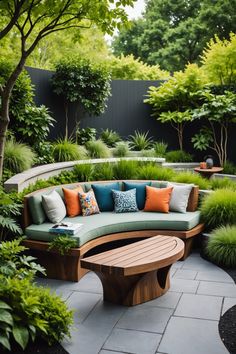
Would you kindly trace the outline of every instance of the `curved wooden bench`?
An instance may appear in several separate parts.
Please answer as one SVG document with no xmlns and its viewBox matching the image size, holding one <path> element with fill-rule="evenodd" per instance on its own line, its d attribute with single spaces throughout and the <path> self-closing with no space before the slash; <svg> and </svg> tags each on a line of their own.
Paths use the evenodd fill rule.
<svg viewBox="0 0 236 354">
<path fill-rule="evenodd" d="M 97 252 L 101 252 L 110 247 L 111 248 L 117 247 L 137 240 L 160 235 L 174 236 L 182 239 L 185 244 L 185 250 L 182 259 L 185 259 L 189 254 L 191 250 L 194 237 L 202 232 L 204 228 L 204 224 L 198 224 L 197 226 L 187 231 L 165 230 L 160 230 L 156 229 L 124 232 L 115 233 L 101 236 L 86 243 L 80 247 L 71 249 L 66 255 L 61 255 L 56 249 L 48 251 L 49 243 L 44 241 L 39 241 L 28 239 L 23 241 L 23 244 L 30 249 L 30 255 L 37 257 L 39 263 L 46 268 L 47 276 L 51 278 L 73 281 L 78 281 L 88 270 L 82 268 L 80 262 L 83 257 L 89 255 L 92 251 Z M 199 188 L 196 185 L 192 190 L 190 196 L 187 211 L 194 211 L 197 209 Z M 25 196 L 24 204 L 23 229 L 32 223 L 29 211 L 28 202 L 28 197 L 38 192 L 37 191 Z M 115 182 L 113 181 L 103 181 L 100 183 Z M 45 191 L 52 188 L 54 187 L 48 187 Z M 97 180 L 93 183 L 99 183 Z M 77 183 L 72 185 L 79 185 Z"/>
</svg>

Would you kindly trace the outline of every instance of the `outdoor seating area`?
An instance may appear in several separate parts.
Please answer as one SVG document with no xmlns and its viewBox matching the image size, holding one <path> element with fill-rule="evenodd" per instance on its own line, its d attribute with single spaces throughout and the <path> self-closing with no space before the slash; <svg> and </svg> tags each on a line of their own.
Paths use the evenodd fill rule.
<svg viewBox="0 0 236 354">
<path fill-rule="evenodd" d="M 236 354 L 236 156 L 235 152 L 236 116 L 236 1 L 135 0 L 57 0 L 0 0 L 0 308 L 0 354 Z"/>
</svg>

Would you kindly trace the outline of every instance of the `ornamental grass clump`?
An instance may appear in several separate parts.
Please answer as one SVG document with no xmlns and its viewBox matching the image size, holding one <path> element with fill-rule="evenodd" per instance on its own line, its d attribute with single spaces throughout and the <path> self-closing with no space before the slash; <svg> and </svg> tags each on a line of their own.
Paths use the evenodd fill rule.
<svg viewBox="0 0 236 354">
<path fill-rule="evenodd" d="M 228 189 L 219 189 L 204 198 L 202 202 L 201 209 L 201 214 L 202 220 L 209 229 L 214 229 L 220 226 L 223 226 L 236 224 L 236 192 Z"/>
<path fill-rule="evenodd" d="M 94 174 L 94 179 L 97 180 L 110 180 L 114 179 L 114 177 L 113 164 L 109 163 L 102 163 L 97 165 Z"/>
<path fill-rule="evenodd" d="M 174 170 L 169 168 L 162 167 L 151 163 L 144 165 L 138 170 L 138 179 L 151 180 L 157 180 L 170 181 L 174 178 L 175 174 Z"/>
<path fill-rule="evenodd" d="M 60 139 L 54 144 L 53 151 L 53 156 L 56 162 L 72 161 L 84 159 L 86 156 L 86 152 L 85 148 L 78 145 L 69 140 Z"/>
<path fill-rule="evenodd" d="M 174 181 L 180 183 L 191 183 L 195 185 L 199 186 L 199 188 L 205 190 L 210 188 L 210 182 L 199 175 L 195 173 L 190 172 L 186 171 L 188 172 L 183 171 L 176 174 L 175 178 L 174 176 Z"/>
<path fill-rule="evenodd" d="M 207 256 L 216 264 L 231 268 L 236 268 L 236 225 L 231 226 L 223 226 L 218 228 L 212 232 L 211 236 L 206 249 Z"/>
<path fill-rule="evenodd" d="M 20 143 L 15 141 L 11 139 L 11 140 L 7 141 L 5 146 L 4 161 L 4 169 L 8 169 L 10 171 L 14 173 L 19 173 L 31 168 L 35 160 L 36 156 L 34 152 L 32 151 L 30 147 L 25 144 Z"/>
<path fill-rule="evenodd" d="M 129 155 L 130 151 L 128 142 L 122 141 L 121 141 L 117 143 L 113 151 L 113 156 L 116 157 L 127 157 Z"/>
<path fill-rule="evenodd" d="M 86 148 L 88 152 L 89 157 L 92 158 L 109 158 L 111 155 L 110 149 L 107 146 L 102 140 L 98 139 L 99 140 L 91 140 L 86 143 Z"/>
<path fill-rule="evenodd" d="M 120 161 L 114 165 L 113 170 L 114 168 L 114 177 L 119 180 L 122 179 L 136 179 L 137 177 L 137 173 L 139 166 L 138 162 L 136 161 L 130 161 L 122 160 Z"/>
<path fill-rule="evenodd" d="M 231 189 L 235 191 L 236 191 L 236 184 L 233 180 L 229 180 L 231 179 L 224 177 L 226 178 L 215 178 L 211 179 L 211 188 L 214 190 L 228 188 L 226 189 Z"/>
</svg>

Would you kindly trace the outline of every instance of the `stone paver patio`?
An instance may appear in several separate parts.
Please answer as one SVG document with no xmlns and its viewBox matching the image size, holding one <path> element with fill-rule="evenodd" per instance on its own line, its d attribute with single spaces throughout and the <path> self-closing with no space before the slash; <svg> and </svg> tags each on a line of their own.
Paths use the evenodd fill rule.
<svg viewBox="0 0 236 354">
<path fill-rule="evenodd" d="M 62 342 L 63 347 L 71 354 L 120 354 L 124 353 L 149 354 L 222 354 L 228 353 L 220 338 L 218 331 L 218 324 L 220 316 L 229 308 L 236 304 L 236 286 L 230 276 L 219 268 L 201 258 L 198 253 L 193 253 L 185 262 L 178 262 L 172 266 L 171 289 L 163 296 L 152 301 L 132 307 L 119 306 L 103 302 L 102 295 L 102 286 L 97 276 L 92 271 L 77 283 L 44 279 L 38 279 L 39 285 L 46 285 L 64 298 L 70 308 L 75 309 L 74 320 L 74 326 L 71 332 L 72 336 L 71 340 Z"/>
</svg>

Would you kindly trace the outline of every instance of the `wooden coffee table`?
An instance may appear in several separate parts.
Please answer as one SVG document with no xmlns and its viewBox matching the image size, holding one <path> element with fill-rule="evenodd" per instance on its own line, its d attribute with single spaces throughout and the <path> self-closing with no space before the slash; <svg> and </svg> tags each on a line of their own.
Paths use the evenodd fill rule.
<svg viewBox="0 0 236 354">
<path fill-rule="evenodd" d="M 128 306 L 135 305 L 151 300 L 164 294 L 170 288 L 170 278 L 169 274 L 171 265 L 182 257 L 184 253 L 184 242 L 178 238 L 170 236 L 162 236 L 158 235 L 121 247 L 104 252 L 88 257 L 81 259 L 81 267 L 94 271 L 98 276 L 102 282 L 104 294 L 104 300 L 111 302 Z"/>
<path fill-rule="evenodd" d="M 194 171 L 198 172 L 199 174 L 205 178 L 210 179 L 215 173 L 219 173 L 223 171 L 223 168 L 221 167 L 213 167 L 210 169 L 203 169 L 199 167 L 195 167 L 197 168 L 194 168 Z"/>
</svg>

